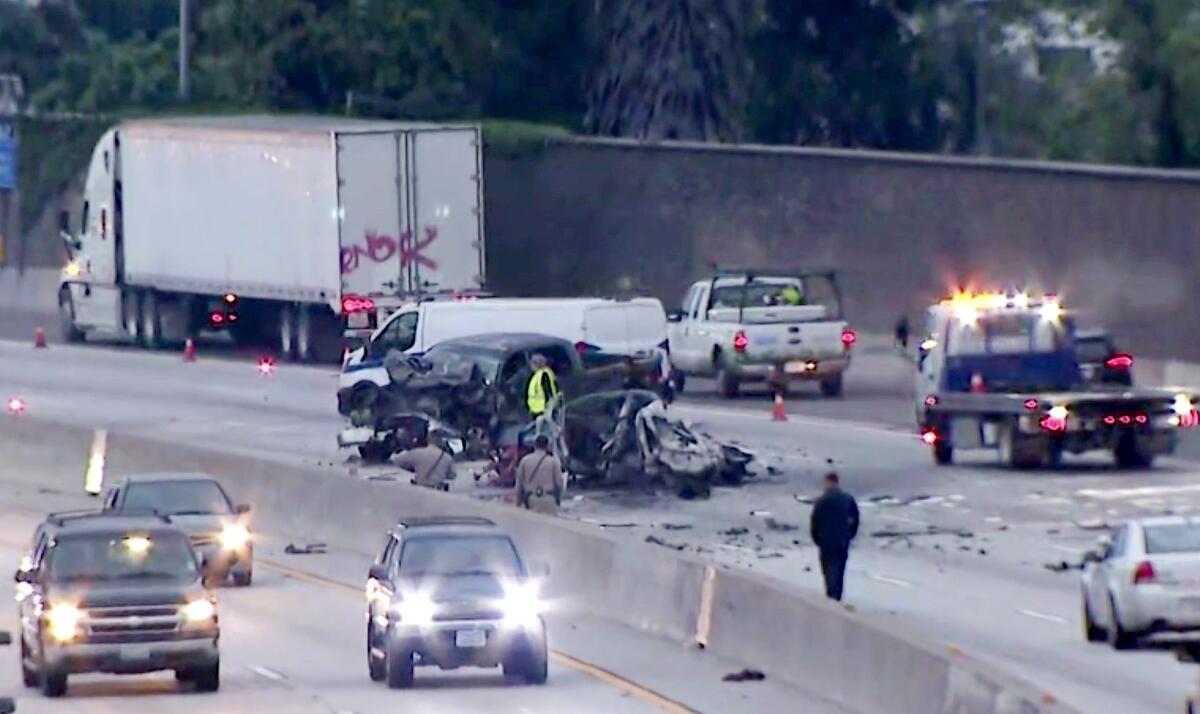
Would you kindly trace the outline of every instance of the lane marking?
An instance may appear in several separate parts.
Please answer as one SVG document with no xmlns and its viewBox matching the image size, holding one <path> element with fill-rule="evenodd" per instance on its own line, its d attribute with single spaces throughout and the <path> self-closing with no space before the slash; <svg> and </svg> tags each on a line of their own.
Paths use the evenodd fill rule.
<svg viewBox="0 0 1200 714">
<path fill-rule="evenodd" d="M 286 682 L 288 678 L 285 675 L 267 667 L 258 665 L 248 665 L 247 668 L 257 675 L 266 679 L 277 682 Z"/>
<path fill-rule="evenodd" d="M 913 587 L 913 583 L 897 578 L 881 575 L 871 574 L 870 577 L 875 580 L 900 587 L 909 588 Z"/>
<path fill-rule="evenodd" d="M 1068 624 L 1067 620 L 1058 616 L 1041 613 L 1033 610 L 1023 609 L 1017 609 L 1018 613 L 1031 618 L 1052 623 L 1065 625 Z"/>
<path fill-rule="evenodd" d="M 703 714 L 698 711 L 610 671 L 570 656 L 553 649 L 550 653 L 550 659 L 604 683 L 670 714 Z M 361 599 L 365 596 L 362 588 L 340 581 L 259 558 L 256 562 L 261 567 L 295 579 L 353 594 Z"/>
<path fill-rule="evenodd" d="M 1131 488 L 1099 489 L 1083 489 L 1076 491 L 1077 495 L 1103 500 L 1115 500 L 1175 494 L 1200 493 L 1200 485 L 1194 485 L 1164 486 L 1151 486 Z"/>
<path fill-rule="evenodd" d="M 1074 555 L 1080 555 L 1088 551 L 1085 549 L 1055 544 L 1057 545 L 1052 545 L 1052 549 L 1062 552 L 1068 553 Z"/>
</svg>

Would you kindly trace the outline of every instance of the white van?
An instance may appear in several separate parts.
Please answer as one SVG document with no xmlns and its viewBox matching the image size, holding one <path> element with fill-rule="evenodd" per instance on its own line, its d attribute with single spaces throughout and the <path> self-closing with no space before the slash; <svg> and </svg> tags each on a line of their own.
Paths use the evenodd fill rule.
<svg viewBox="0 0 1200 714">
<path fill-rule="evenodd" d="M 667 349 L 667 325 L 665 312 L 660 301 L 654 298 L 619 300 L 596 298 L 542 299 L 518 299 L 488 298 L 469 301 L 431 301 L 408 305 L 393 313 L 372 335 L 367 344 L 349 354 L 339 380 L 339 390 L 364 382 L 387 386 L 389 379 L 383 364 L 386 353 L 396 350 L 409 354 L 420 354 L 442 341 L 472 335 L 509 332 L 537 333 L 572 341 L 581 352 L 645 357 L 659 351 L 665 356 Z"/>
</svg>

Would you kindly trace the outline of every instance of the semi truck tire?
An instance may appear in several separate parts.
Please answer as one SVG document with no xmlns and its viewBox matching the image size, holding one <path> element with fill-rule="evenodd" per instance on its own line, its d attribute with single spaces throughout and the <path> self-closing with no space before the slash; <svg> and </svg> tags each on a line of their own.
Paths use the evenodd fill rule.
<svg viewBox="0 0 1200 714">
<path fill-rule="evenodd" d="M 133 290 L 123 292 L 122 299 L 122 318 L 125 332 L 130 339 L 136 343 L 140 343 L 140 329 L 141 311 L 139 293 Z"/>
<path fill-rule="evenodd" d="M 72 297 L 69 288 L 65 287 L 60 290 L 58 303 L 61 326 L 62 339 L 67 343 L 82 343 L 85 338 L 84 332 L 77 326 Z"/>
<path fill-rule="evenodd" d="M 820 382 L 820 391 L 823 396 L 831 398 L 841 397 L 843 390 L 843 375 L 839 373 L 836 375 Z"/>
<path fill-rule="evenodd" d="M 296 338 L 296 319 L 294 307 L 288 303 L 279 308 L 278 318 L 279 350 L 281 358 L 288 360 L 295 359 Z"/>
<path fill-rule="evenodd" d="M 1035 447 L 1040 446 L 1034 440 L 1020 434 L 1015 423 L 1007 422 L 1000 425 L 999 442 L 999 453 L 1001 464 L 1009 468 L 1025 470 L 1037 467 L 1044 462 L 1044 455 Z"/>
<path fill-rule="evenodd" d="M 147 291 L 141 295 L 140 304 L 141 308 L 140 313 L 139 331 L 142 345 L 146 348 L 152 350 L 157 350 L 163 347 L 162 325 L 158 297 L 154 291 Z"/>
<path fill-rule="evenodd" d="M 295 328 L 295 347 L 294 354 L 297 361 L 306 363 L 313 362 L 315 355 L 314 322 L 311 307 L 304 305 L 297 305 L 295 309 L 296 317 Z"/>
</svg>

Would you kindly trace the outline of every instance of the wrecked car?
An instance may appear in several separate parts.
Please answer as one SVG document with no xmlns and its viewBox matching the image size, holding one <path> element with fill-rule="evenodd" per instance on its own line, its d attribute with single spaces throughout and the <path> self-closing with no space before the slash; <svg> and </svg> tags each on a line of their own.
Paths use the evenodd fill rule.
<svg viewBox="0 0 1200 714">
<path fill-rule="evenodd" d="M 534 354 L 545 356 L 564 393 L 574 395 L 638 385 L 657 384 L 660 372 L 657 356 L 598 362 L 567 341 L 539 334 L 507 333 L 470 336 L 441 342 L 420 357 L 391 352 L 384 362 L 391 382 L 385 388 L 366 381 L 338 391 L 339 412 L 350 419 L 351 427 L 338 436 L 340 447 L 357 447 L 364 461 L 386 461 L 392 454 L 410 447 L 423 429 L 436 422 L 437 428 L 460 439 L 467 458 L 480 459 L 492 455 L 497 448 L 516 444 L 518 432 L 534 419 L 526 407 L 526 385 L 532 372 L 531 361 Z"/>
<path fill-rule="evenodd" d="M 713 484 L 739 484 L 748 474 L 753 455 L 732 445 L 720 442 L 668 415 L 665 403 L 653 391 L 632 389 L 604 391 L 568 400 L 557 399 L 534 426 L 534 432 L 549 436 L 558 456 L 575 481 L 600 485 L 630 485 L 647 487 L 657 481 L 682 498 L 703 498 L 709 496 Z"/>
</svg>

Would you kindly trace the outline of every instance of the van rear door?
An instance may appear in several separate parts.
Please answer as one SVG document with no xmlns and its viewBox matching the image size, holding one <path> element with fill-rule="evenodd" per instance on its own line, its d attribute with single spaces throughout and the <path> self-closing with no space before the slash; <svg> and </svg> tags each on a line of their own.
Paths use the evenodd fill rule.
<svg viewBox="0 0 1200 714">
<path fill-rule="evenodd" d="M 637 300 L 626 302 L 615 302 L 600 304 L 587 308 L 584 313 L 584 340 L 593 349 L 608 353 L 632 356 L 650 356 L 667 341 L 665 314 L 661 305 L 655 300 Z"/>
</svg>

